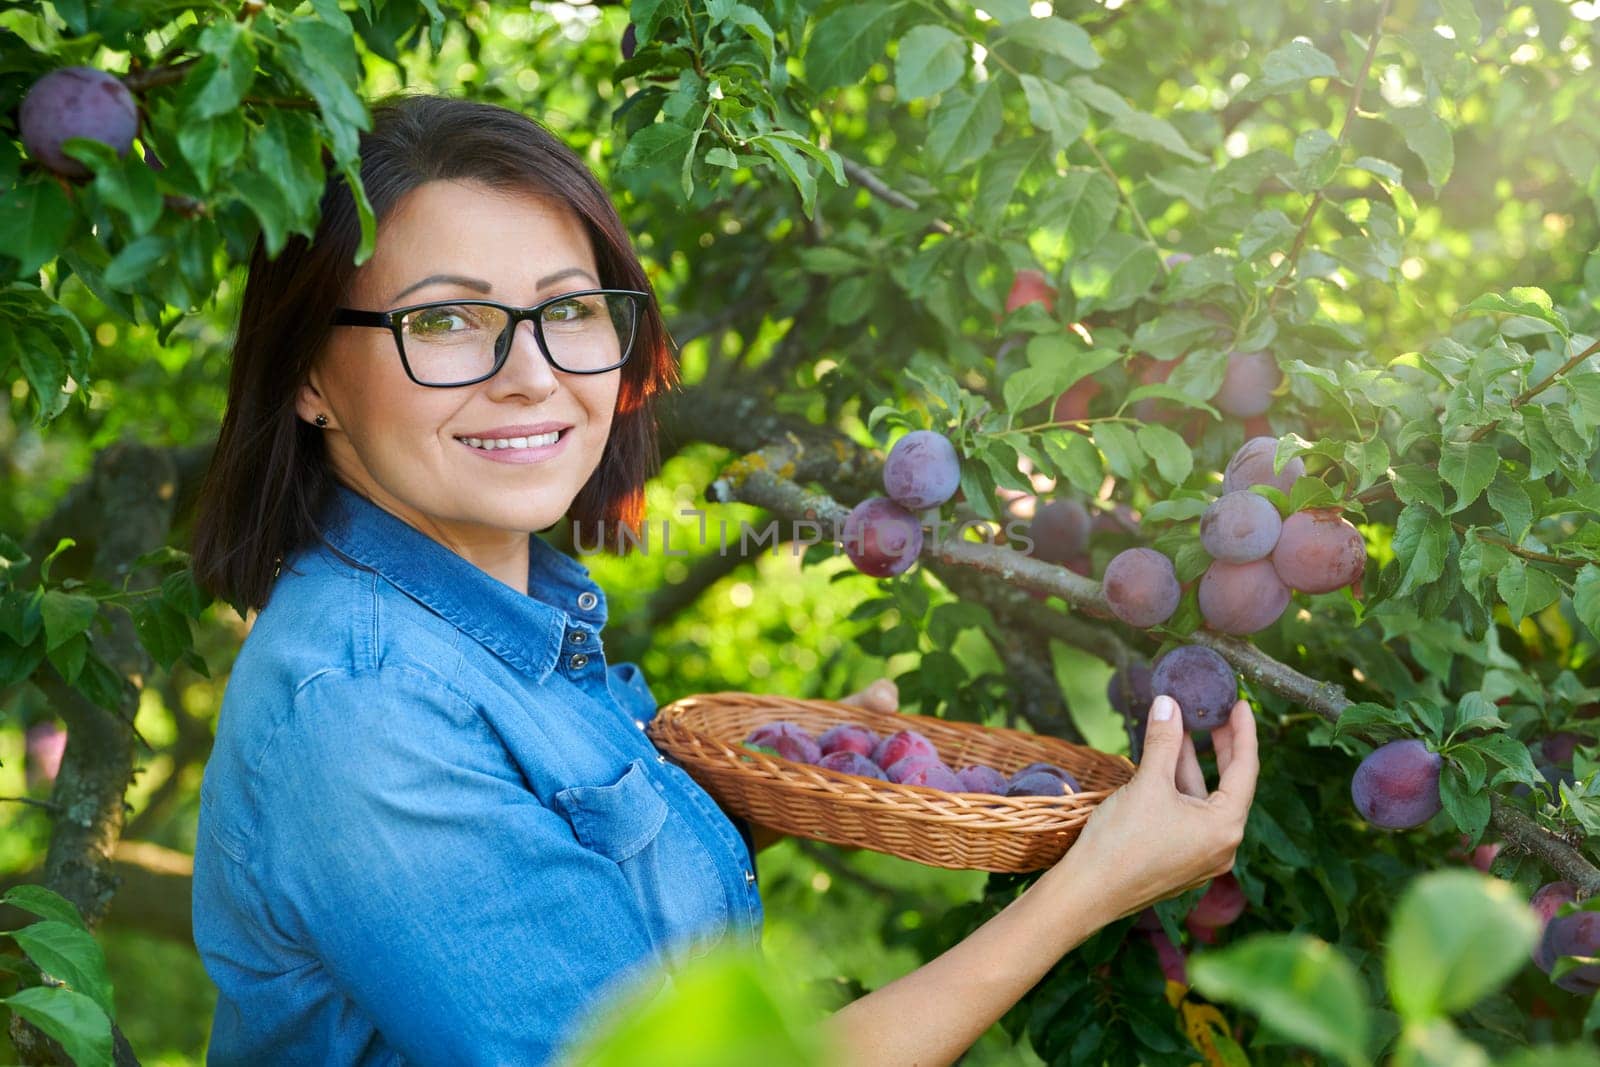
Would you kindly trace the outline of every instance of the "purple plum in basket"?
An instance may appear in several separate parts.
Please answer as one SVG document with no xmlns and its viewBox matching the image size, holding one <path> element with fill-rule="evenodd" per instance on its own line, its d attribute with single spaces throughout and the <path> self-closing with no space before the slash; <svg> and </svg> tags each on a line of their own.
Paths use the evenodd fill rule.
<svg viewBox="0 0 1600 1067">
<path fill-rule="evenodd" d="M 887 781 L 885 772 L 865 756 L 858 752 L 847 750 L 837 750 L 824 756 L 817 762 L 817 766 L 847 774 Z"/>
<path fill-rule="evenodd" d="M 855 752 L 869 759 L 880 739 L 876 733 L 860 725 L 846 723 L 834 726 L 823 733 L 818 739 L 820 750 L 824 756 L 843 751 Z"/>
<path fill-rule="evenodd" d="M 879 741 L 871 754 L 873 761 L 883 768 L 887 769 L 904 758 L 914 755 L 923 756 L 935 760 L 939 759 L 936 748 L 925 736 L 914 730 L 900 730 Z"/>
<path fill-rule="evenodd" d="M 1064 796 L 1069 792 L 1067 785 L 1061 778 L 1041 771 L 1036 771 L 1015 776 L 1011 780 L 1005 795 L 1010 796 Z"/>
<path fill-rule="evenodd" d="M 1046 762 L 1035 762 L 1020 769 L 1011 776 L 1010 782 L 1014 784 L 1026 775 L 1041 773 L 1051 775 L 1068 786 L 1071 792 L 1081 792 L 1081 786 L 1074 776 L 1064 769 L 1056 765 Z"/>
<path fill-rule="evenodd" d="M 962 792 L 962 784 L 951 769 L 938 759 L 913 755 L 908 756 L 892 765 L 887 772 L 889 780 L 900 784 L 927 787 L 949 792 Z"/>
<path fill-rule="evenodd" d="M 752 730 L 745 740 L 747 744 L 757 745 L 772 749 L 782 758 L 805 763 L 815 763 L 822 757 L 817 741 L 805 730 L 793 722 L 779 721 L 766 723 Z"/>
<path fill-rule="evenodd" d="M 1008 785 L 1006 778 L 996 769 L 984 764 L 977 764 L 960 769 L 956 774 L 964 792 L 1004 795 Z"/>
</svg>

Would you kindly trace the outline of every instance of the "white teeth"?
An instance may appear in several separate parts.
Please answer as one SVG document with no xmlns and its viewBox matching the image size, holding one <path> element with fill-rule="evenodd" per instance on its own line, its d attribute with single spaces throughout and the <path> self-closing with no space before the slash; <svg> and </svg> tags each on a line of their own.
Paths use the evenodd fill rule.
<svg viewBox="0 0 1600 1067">
<path fill-rule="evenodd" d="M 559 439 L 560 430 L 541 435 L 498 439 L 485 439 L 473 437 L 463 437 L 459 439 L 475 448 L 486 450 L 504 449 L 508 448 L 521 449 L 546 446 L 554 443 Z"/>
</svg>

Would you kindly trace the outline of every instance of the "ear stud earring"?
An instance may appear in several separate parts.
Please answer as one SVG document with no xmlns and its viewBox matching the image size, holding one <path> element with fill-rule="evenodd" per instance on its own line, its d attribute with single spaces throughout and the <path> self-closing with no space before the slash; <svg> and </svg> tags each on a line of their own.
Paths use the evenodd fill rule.
<svg viewBox="0 0 1600 1067">
<path fill-rule="evenodd" d="M 327 416 L 319 413 L 315 416 L 314 421 L 318 427 L 326 427 L 328 424 Z"/>
</svg>

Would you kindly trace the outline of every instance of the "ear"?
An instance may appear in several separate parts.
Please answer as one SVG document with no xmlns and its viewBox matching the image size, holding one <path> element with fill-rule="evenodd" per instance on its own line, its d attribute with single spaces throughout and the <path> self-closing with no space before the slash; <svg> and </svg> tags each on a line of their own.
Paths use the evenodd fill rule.
<svg viewBox="0 0 1600 1067">
<path fill-rule="evenodd" d="M 314 370 L 297 390 L 295 402 L 296 414 L 302 420 L 315 426 L 315 417 L 320 414 L 326 416 L 329 422 L 327 427 L 318 427 L 325 429 L 337 424 L 330 405 L 316 381 L 317 376 Z"/>
</svg>

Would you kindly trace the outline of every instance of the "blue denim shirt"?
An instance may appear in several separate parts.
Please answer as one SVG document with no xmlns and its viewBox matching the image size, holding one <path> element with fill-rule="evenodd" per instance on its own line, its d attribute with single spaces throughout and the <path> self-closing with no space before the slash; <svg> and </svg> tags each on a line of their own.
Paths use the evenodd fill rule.
<svg viewBox="0 0 1600 1067">
<path fill-rule="evenodd" d="M 634 663 L 606 664 L 600 637 L 608 609 L 584 565 L 532 535 L 528 596 L 521 594 L 354 492 L 340 486 L 323 528 L 329 542 L 360 567 L 317 544 L 287 560 L 234 665 L 202 786 L 192 896 L 194 940 L 219 993 L 207 1063 L 295 1065 L 542 1064 L 556 1057 L 599 1002 L 643 968 L 701 955 L 725 937 L 758 947 L 762 914 L 749 838 L 683 770 L 665 761 L 642 731 L 657 703 Z"/>
</svg>

